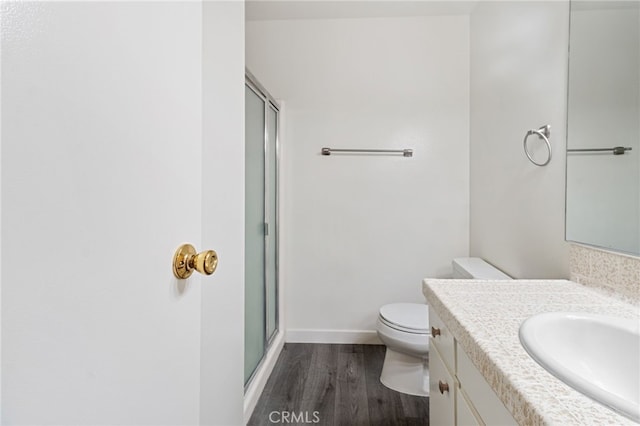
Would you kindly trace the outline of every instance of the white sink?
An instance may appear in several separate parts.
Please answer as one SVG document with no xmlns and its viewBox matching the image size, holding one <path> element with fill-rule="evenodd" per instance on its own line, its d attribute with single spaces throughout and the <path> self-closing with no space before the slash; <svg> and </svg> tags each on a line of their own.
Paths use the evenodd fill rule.
<svg viewBox="0 0 640 426">
<path fill-rule="evenodd" d="M 640 422 L 640 326 L 638 320 L 583 313 L 553 312 L 533 316 L 524 321 L 520 327 L 519 335 L 522 345 L 531 357 L 552 374 L 573 388 L 636 422 Z"/>
</svg>

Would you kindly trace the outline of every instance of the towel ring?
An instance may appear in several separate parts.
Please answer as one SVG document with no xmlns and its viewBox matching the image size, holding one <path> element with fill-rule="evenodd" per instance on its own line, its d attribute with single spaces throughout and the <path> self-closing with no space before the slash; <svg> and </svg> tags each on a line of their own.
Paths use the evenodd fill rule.
<svg viewBox="0 0 640 426">
<path fill-rule="evenodd" d="M 551 160 L 552 153 L 551 146 L 549 139 L 550 133 L 550 125 L 545 125 L 536 130 L 534 129 L 528 131 L 524 138 L 523 144 L 525 153 L 527 157 L 531 162 L 537 166 L 546 166 Z M 527 144 L 527 139 L 531 134 L 536 134 L 545 141 L 547 147 L 548 153 L 548 157 L 546 161 L 542 163 L 535 162 L 529 152 Z"/>
</svg>

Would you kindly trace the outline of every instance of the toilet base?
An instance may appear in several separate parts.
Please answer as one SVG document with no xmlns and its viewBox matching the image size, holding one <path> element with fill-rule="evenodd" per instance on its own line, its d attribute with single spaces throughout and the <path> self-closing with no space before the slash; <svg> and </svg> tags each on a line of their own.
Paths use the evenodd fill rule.
<svg viewBox="0 0 640 426">
<path fill-rule="evenodd" d="M 429 381 L 428 358 L 419 358 L 410 356 L 393 350 L 387 347 L 382 371 L 380 379 L 382 384 L 391 389 L 399 392 L 416 396 L 429 396 Z"/>
</svg>

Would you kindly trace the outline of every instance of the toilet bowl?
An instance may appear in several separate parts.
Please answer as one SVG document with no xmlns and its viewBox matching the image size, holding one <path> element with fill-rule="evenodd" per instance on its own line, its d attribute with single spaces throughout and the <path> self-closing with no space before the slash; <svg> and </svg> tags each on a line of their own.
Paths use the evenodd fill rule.
<svg viewBox="0 0 640 426">
<path fill-rule="evenodd" d="M 403 393 L 420 396 L 429 396 L 429 381 L 428 358 L 430 330 L 429 328 L 428 305 L 415 303 L 395 303 L 382 306 L 379 311 L 377 323 L 377 333 L 379 338 L 387 347 L 380 380 L 386 387 Z M 478 258 L 457 258 L 452 261 L 453 279 L 475 279 L 498 280 L 511 278 L 483 260 Z"/>
<path fill-rule="evenodd" d="M 428 328 L 428 308 L 426 304 L 406 303 L 397 303 L 381 306 L 377 322 L 377 333 L 380 339 L 386 346 L 386 353 L 380 380 L 387 387 L 396 391 L 417 396 L 428 396 L 428 356 L 430 332 Z"/>
</svg>

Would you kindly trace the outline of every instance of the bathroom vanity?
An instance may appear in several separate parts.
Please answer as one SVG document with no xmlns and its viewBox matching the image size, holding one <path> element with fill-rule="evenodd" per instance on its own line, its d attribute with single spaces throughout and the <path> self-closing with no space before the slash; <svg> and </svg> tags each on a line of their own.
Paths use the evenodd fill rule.
<svg viewBox="0 0 640 426">
<path fill-rule="evenodd" d="M 626 301 L 570 281 L 562 280 L 519 280 L 497 281 L 424 279 L 423 292 L 430 307 L 430 324 L 433 328 L 430 343 L 430 422 L 431 426 L 452 425 L 541 425 L 545 424 L 570 425 L 635 425 L 633 421 L 590 399 L 553 376 L 531 358 L 521 345 L 518 335 L 520 324 L 526 319 L 539 313 L 560 311 L 581 312 L 610 315 L 640 320 L 640 308 Z"/>
<path fill-rule="evenodd" d="M 431 310 L 429 320 L 432 325 L 432 336 L 430 340 L 429 365 L 430 371 L 430 425 L 462 425 L 466 426 L 475 425 L 518 425 L 515 420 L 472 363 L 451 332 L 438 315 Z"/>
</svg>

